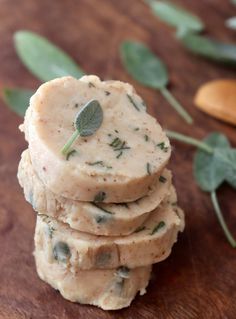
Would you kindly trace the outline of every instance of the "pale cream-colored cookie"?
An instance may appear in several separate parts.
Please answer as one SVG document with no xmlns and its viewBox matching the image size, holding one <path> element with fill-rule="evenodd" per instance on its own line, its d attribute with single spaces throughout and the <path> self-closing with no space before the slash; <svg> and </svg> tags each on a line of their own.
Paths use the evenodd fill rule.
<svg viewBox="0 0 236 319">
<path fill-rule="evenodd" d="M 66 265 L 55 260 L 48 260 L 46 252 L 47 247 L 44 247 L 44 243 L 37 240 L 36 237 L 34 255 L 38 274 L 41 279 L 46 282 L 59 291 L 64 298 L 74 302 L 78 302 L 84 304 L 88 304 L 97 306 L 105 310 L 115 310 L 128 307 L 138 292 L 142 295 L 146 292 L 146 288 L 149 281 L 151 270 L 151 266 L 129 269 L 126 267 L 120 267 L 116 269 L 104 270 L 79 270 L 72 272 Z"/>
<path fill-rule="evenodd" d="M 97 76 L 85 76 L 78 80 L 71 77 L 65 77 L 53 80 L 41 85 L 30 101 L 30 106 L 26 113 L 24 124 L 21 128 L 25 133 L 26 138 L 29 143 L 29 148 L 32 162 L 34 169 L 46 187 L 56 194 L 75 200 L 86 201 L 100 200 L 104 202 L 113 203 L 134 201 L 139 198 L 146 195 L 150 187 L 155 183 L 169 159 L 171 151 L 168 138 L 157 122 L 155 118 L 146 113 L 143 101 L 135 92 L 131 85 L 117 81 L 102 82 Z M 68 158 L 60 152 L 75 130 L 74 125 L 75 116 L 84 104 L 93 99 L 99 101 L 103 111 L 103 121 L 101 127 L 91 136 L 78 138 L 72 147 L 76 151 Z"/>
<path fill-rule="evenodd" d="M 98 235 L 111 236 L 127 235 L 135 231 L 148 217 L 150 212 L 154 210 L 170 193 L 171 179 L 171 172 L 165 169 L 164 170 L 161 177 L 165 179 L 164 183 L 158 180 L 150 189 L 147 195 L 140 199 L 134 202 L 118 204 L 101 203 L 99 204 L 70 200 L 55 194 L 45 187 L 33 169 L 30 158 L 29 151 L 27 150 L 23 152 L 18 171 L 18 179 L 21 186 L 23 187 L 26 200 L 30 202 L 36 211 L 55 218 L 59 221 L 69 224 L 71 228 L 85 232 Z"/>
<path fill-rule="evenodd" d="M 77 231 L 72 229 L 67 225 L 45 215 L 38 215 L 37 220 L 35 239 L 36 242 L 42 242 L 47 254 L 49 260 L 56 259 L 62 263 L 65 263 L 69 268 L 82 269 L 109 269 L 118 267 L 124 265 L 130 268 L 134 268 L 149 265 L 165 259 L 170 253 L 173 245 L 177 239 L 178 232 L 183 230 L 184 226 L 184 215 L 181 209 L 176 206 L 176 198 L 171 199 L 167 203 L 163 204 L 157 209 L 151 213 L 149 218 L 145 221 L 143 225 L 132 234 L 127 236 L 113 237 L 97 236 Z"/>
</svg>

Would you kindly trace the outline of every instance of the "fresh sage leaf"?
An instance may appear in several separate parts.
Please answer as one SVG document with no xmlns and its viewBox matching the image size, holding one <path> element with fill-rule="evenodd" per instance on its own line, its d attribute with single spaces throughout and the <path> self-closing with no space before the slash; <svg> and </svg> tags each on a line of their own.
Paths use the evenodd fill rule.
<svg viewBox="0 0 236 319">
<path fill-rule="evenodd" d="M 84 73 L 74 61 L 64 52 L 59 48 L 50 42 L 45 38 L 35 33 L 28 31 L 19 31 L 14 34 L 14 39 L 16 50 L 20 58 L 23 63 L 29 70 L 32 73 L 42 81 L 48 81 L 60 77 L 70 75 L 75 77 L 80 78 Z"/>
<path fill-rule="evenodd" d="M 192 123 L 192 118 L 172 95 L 166 87 L 168 83 L 168 74 L 167 69 L 165 65 L 160 58 L 155 55 L 149 48 L 142 43 L 134 41 L 129 41 L 127 40 L 122 43 L 120 48 L 121 58 L 123 64 L 127 71 L 135 80 L 148 87 L 155 89 L 159 89 L 162 94 L 165 98 L 179 114 L 187 123 Z"/>
<path fill-rule="evenodd" d="M 226 165 L 226 181 L 234 188 L 236 188 L 236 153 L 236 149 L 227 149 L 225 152 L 225 154 L 229 163 L 231 163 L 231 165 Z"/>
<path fill-rule="evenodd" d="M 198 32 L 203 30 L 204 28 L 204 24 L 201 20 L 201 19 L 181 7 L 169 2 L 165 1 L 146 0 L 155 15 L 161 20 L 178 29 L 184 30 L 188 30 Z"/>
<path fill-rule="evenodd" d="M 63 263 L 67 262 L 68 258 L 70 258 L 71 254 L 69 247 L 66 243 L 62 242 L 57 242 L 53 248 L 53 254 L 54 258 L 60 262 L 64 262 Z"/>
<path fill-rule="evenodd" d="M 216 193 L 216 189 L 225 181 L 235 188 L 236 188 L 236 149 L 231 148 L 230 144 L 226 136 L 217 132 L 211 134 L 202 141 L 192 138 L 176 132 L 169 131 L 167 135 L 175 139 L 198 147 L 194 160 L 194 175 L 197 183 L 202 190 L 210 193 L 213 206 L 219 222 L 228 241 L 234 249 L 236 246 L 236 241 L 232 235 L 226 224 L 217 199 Z"/>
<path fill-rule="evenodd" d="M 228 28 L 236 30 L 236 17 L 232 17 L 232 18 L 227 19 L 225 23 L 225 24 Z"/>
<path fill-rule="evenodd" d="M 3 99 L 5 103 L 9 106 L 9 108 L 19 115 L 24 117 L 26 109 L 28 108 L 30 98 L 34 93 L 35 92 L 27 89 L 11 88 L 4 88 L 3 91 Z"/>
<path fill-rule="evenodd" d="M 199 186 L 205 191 L 211 192 L 214 191 L 225 181 L 234 187 L 236 186 L 236 154 L 235 150 L 230 148 L 229 140 L 222 134 L 218 133 L 211 133 L 203 142 L 213 148 L 213 154 L 208 154 L 201 150 L 198 150 L 195 156 L 194 163 L 194 175 Z"/>
<path fill-rule="evenodd" d="M 122 61 L 129 74 L 136 80 L 142 84 L 149 87 L 156 89 L 160 89 L 166 86 L 168 82 L 168 75 L 166 67 L 162 61 L 154 55 L 154 53 L 147 47 L 143 44 L 138 42 L 130 41 L 124 41 L 121 46 L 121 55 Z"/>
<path fill-rule="evenodd" d="M 83 137 L 93 135 L 98 129 L 101 125 L 103 120 L 103 111 L 101 107 L 99 102 L 96 100 L 91 100 L 79 111 L 76 117 L 75 122 L 75 127 L 79 133 L 79 135 Z"/>
<path fill-rule="evenodd" d="M 236 45 L 224 43 L 211 38 L 194 34 L 189 33 L 185 33 L 179 37 L 180 41 L 181 41 L 185 48 L 189 50 L 195 54 L 214 61 L 227 64 L 236 65 Z"/>
<path fill-rule="evenodd" d="M 67 142 L 62 149 L 62 154 L 67 155 L 71 146 L 79 136 L 84 137 L 92 135 L 96 132 L 101 125 L 103 120 L 103 112 L 102 108 L 97 100 L 91 100 L 83 106 L 76 116 L 74 123 L 75 128 L 76 130 L 75 131 Z"/>
</svg>

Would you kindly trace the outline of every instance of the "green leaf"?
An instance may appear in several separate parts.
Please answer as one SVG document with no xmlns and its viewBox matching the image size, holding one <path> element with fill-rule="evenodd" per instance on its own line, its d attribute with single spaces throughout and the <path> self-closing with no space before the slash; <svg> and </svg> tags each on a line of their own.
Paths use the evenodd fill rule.
<svg viewBox="0 0 236 319">
<path fill-rule="evenodd" d="M 25 112 L 29 105 L 29 102 L 30 98 L 34 93 L 35 92 L 27 89 L 11 88 L 4 88 L 3 91 L 3 99 L 10 109 L 17 113 L 18 115 L 23 116 L 24 116 Z"/>
<path fill-rule="evenodd" d="M 66 263 L 69 258 L 71 257 L 71 253 L 69 247 L 66 243 L 62 242 L 57 242 L 53 248 L 53 255 L 56 260 L 60 262 Z"/>
<path fill-rule="evenodd" d="M 203 30 L 204 28 L 204 23 L 197 17 L 181 7 L 166 1 L 165 2 L 161 1 L 160 1 L 151 0 L 147 1 L 151 8 L 154 14 L 160 18 L 160 20 L 161 20 L 178 29 L 184 30 L 196 31 L 198 32 Z"/>
<path fill-rule="evenodd" d="M 128 73 L 136 80 L 142 84 L 150 88 L 159 89 L 162 94 L 165 98 L 170 104 L 179 114 L 187 123 L 191 124 L 193 121 L 191 117 L 185 110 L 182 106 L 171 94 L 166 87 L 168 83 L 168 75 L 166 67 L 164 63 L 146 46 L 142 43 L 133 41 L 124 41 L 121 45 L 120 49 L 122 62 Z"/>
<path fill-rule="evenodd" d="M 101 125 L 103 120 L 103 111 L 101 107 L 99 102 L 96 100 L 91 100 L 85 105 L 84 106 L 78 113 L 75 120 L 75 127 L 79 133 L 79 135 L 83 137 L 88 136 L 89 136 L 95 133 Z"/>
<path fill-rule="evenodd" d="M 84 136 L 89 136 L 95 133 L 101 125 L 103 120 L 103 111 L 98 101 L 96 100 L 92 100 L 85 104 L 76 116 L 74 123 L 75 128 L 76 130 L 61 150 L 62 154 L 66 155 L 66 159 L 68 157 L 68 153 L 71 146 L 79 136 L 86 137 Z"/>
<path fill-rule="evenodd" d="M 228 64 L 236 65 L 236 45 L 224 43 L 207 37 L 202 36 L 189 33 L 185 33 L 179 38 L 184 46 L 189 50 L 194 53 L 208 59 L 218 62 Z"/>
<path fill-rule="evenodd" d="M 156 89 L 160 89 L 166 86 L 168 82 L 168 75 L 167 70 L 164 64 L 148 47 L 143 44 L 139 42 L 131 41 L 124 41 L 120 48 L 122 61 L 124 66 L 130 75 L 136 80 L 142 84 L 149 87 Z"/>
<path fill-rule="evenodd" d="M 232 149 L 227 149 L 224 154 L 226 157 L 226 161 L 225 165 L 226 171 L 226 180 L 232 187 L 236 188 L 236 149 L 234 149 L 230 148 Z"/>
<path fill-rule="evenodd" d="M 26 67 L 38 78 L 43 81 L 48 81 L 58 77 L 69 75 L 80 78 L 84 73 L 72 59 L 64 52 L 59 48 L 47 40 L 47 39 L 32 32 L 26 31 L 19 31 L 15 33 L 14 38 L 16 50 L 21 60 Z"/>
<path fill-rule="evenodd" d="M 232 17 L 232 18 L 227 19 L 225 23 L 225 25 L 229 28 L 236 30 L 236 17 Z"/>
<path fill-rule="evenodd" d="M 225 163 L 226 156 L 226 152 L 230 149 L 230 145 L 228 140 L 223 134 L 219 133 L 211 133 L 208 137 L 204 139 L 204 143 L 208 145 L 214 150 L 212 154 L 208 153 L 207 154 L 204 150 L 198 149 L 195 155 L 194 162 L 194 175 L 197 182 L 199 186 L 202 190 L 210 192 L 215 190 L 225 181 L 226 177 L 226 166 L 229 165 Z"/>
</svg>

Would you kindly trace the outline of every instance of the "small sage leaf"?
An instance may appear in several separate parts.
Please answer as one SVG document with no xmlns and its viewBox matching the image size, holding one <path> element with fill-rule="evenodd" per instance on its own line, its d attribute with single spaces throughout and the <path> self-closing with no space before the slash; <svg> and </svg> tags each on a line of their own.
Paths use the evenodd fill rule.
<svg viewBox="0 0 236 319">
<path fill-rule="evenodd" d="M 225 154 L 227 158 L 228 163 L 231 163 L 231 166 L 230 164 L 226 164 L 226 181 L 234 188 L 236 188 L 236 149 L 227 149 L 225 152 Z"/>
<path fill-rule="evenodd" d="M 226 177 L 226 165 L 224 161 L 225 157 L 225 151 L 229 149 L 230 146 L 227 138 L 223 134 L 217 133 L 211 133 L 206 139 L 202 140 L 214 150 L 212 154 L 207 153 L 203 150 L 198 149 L 195 155 L 194 162 L 194 175 L 196 180 L 198 184 L 202 190 L 210 192 L 216 190 L 224 181 Z"/>
<path fill-rule="evenodd" d="M 53 248 L 53 255 L 55 259 L 61 262 L 65 263 L 69 259 L 71 255 L 69 247 L 66 243 L 62 242 L 57 242 Z"/>
<path fill-rule="evenodd" d="M 96 100 L 92 100 L 85 104 L 76 116 L 74 124 L 76 130 L 72 135 L 67 142 L 63 147 L 61 151 L 66 157 L 67 158 L 71 146 L 79 136 L 86 137 L 84 136 L 89 136 L 95 133 L 101 125 L 103 120 L 103 111 L 98 101 Z"/>
<path fill-rule="evenodd" d="M 182 106 L 171 94 L 166 87 L 168 83 L 168 74 L 167 69 L 164 63 L 146 46 L 142 43 L 133 41 L 124 41 L 121 45 L 120 49 L 121 57 L 122 62 L 128 73 L 136 80 L 142 84 L 148 87 L 155 89 L 159 89 L 162 94 L 165 98 L 170 104 L 179 114 L 187 123 L 191 124 L 193 121 L 191 117 L 185 110 Z"/>
<path fill-rule="evenodd" d="M 88 136 L 89 136 L 95 133 L 101 125 L 103 120 L 103 111 L 101 107 L 99 102 L 96 100 L 91 100 L 79 111 L 76 117 L 75 122 L 75 127 L 79 133 L 79 135 L 83 137 Z"/>
<path fill-rule="evenodd" d="M 135 79 L 139 82 L 146 86 L 156 89 L 162 88 L 166 86 L 168 82 L 168 75 L 167 70 L 163 62 L 157 57 L 154 54 L 150 49 L 143 44 L 138 42 L 130 41 L 124 41 L 121 46 L 121 55 L 122 61 L 129 74 Z"/>
<path fill-rule="evenodd" d="M 236 17 L 232 17 L 232 18 L 227 19 L 225 23 L 225 24 L 228 28 L 236 30 Z"/>
<path fill-rule="evenodd" d="M 14 38 L 16 50 L 21 60 L 31 73 L 43 81 L 48 81 L 63 76 L 70 75 L 75 77 L 80 78 L 84 73 L 72 59 L 64 52 L 59 48 L 47 40 L 47 39 L 32 32 L 26 31 L 19 31 L 15 33 Z"/>
<path fill-rule="evenodd" d="M 195 54 L 214 61 L 227 64 L 236 65 L 236 45 L 224 43 L 210 38 L 194 34 L 189 33 L 185 33 L 179 38 L 184 46 L 189 50 Z"/>
<path fill-rule="evenodd" d="M 16 113 L 21 116 L 24 116 L 25 114 L 26 109 L 28 108 L 30 98 L 34 93 L 35 92 L 27 89 L 9 88 L 4 88 L 3 91 L 3 99 L 5 102 L 9 107 L 12 110 Z"/>
<path fill-rule="evenodd" d="M 172 26 L 182 30 L 184 29 L 198 32 L 203 30 L 204 28 L 204 23 L 197 17 L 181 7 L 169 2 L 150 0 L 145 1 L 147 2 L 155 15 L 159 17 L 159 19 L 167 23 Z"/>
</svg>

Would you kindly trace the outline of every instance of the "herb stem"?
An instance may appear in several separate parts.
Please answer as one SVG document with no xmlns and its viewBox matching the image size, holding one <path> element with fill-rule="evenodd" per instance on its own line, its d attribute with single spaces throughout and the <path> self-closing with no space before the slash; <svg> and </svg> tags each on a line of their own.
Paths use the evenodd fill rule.
<svg viewBox="0 0 236 319">
<path fill-rule="evenodd" d="M 188 124 L 192 124 L 193 123 L 193 119 L 192 118 L 189 114 L 183 107 L 175 98 L 166 87 L 164 87 L 160 89 L 160 91 L 164 97 L 176 111 Z"/>
<path fill-rule="evenodd" d="M 78 130 L 76 130 L 69 139 L 62 149 L 61 148 L 61 153 L 64 155 L 66 155 L 68 152 L 71 146 L 77 138 L 79 135 L 79 134 Z"/>
<path fill-rule="evenodd" d="M 168 137 L 185 143 L 188 144 L 196 146 L 200 149 L 210 154 L 212 154 L 214 151 L 210 146 L 205 143 L 194 138 L 190 137 L 187 136 L 173 131 L 167 130 L 166 133 Z"/>
<path fill-rule="evenodd" d="M 233 248 L 236 248 L 236 241 L 233 237 L 225 222 L 224 218 L 222 213 L 217 199 L 216 193 L 217 192 L 213 191 L 211 193 L 211 198 L 215 212 L 217 216 L 219 222 L 221 226 L 228 241 Z"/>
</svg>

